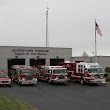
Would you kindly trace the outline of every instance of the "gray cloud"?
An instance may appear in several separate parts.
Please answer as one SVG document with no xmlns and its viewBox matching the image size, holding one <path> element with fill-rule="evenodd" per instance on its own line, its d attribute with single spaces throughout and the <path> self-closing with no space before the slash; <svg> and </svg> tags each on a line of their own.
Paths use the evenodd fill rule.
<svg viewBox="0 0 110 110">
<path fill-rule="evenodd" d="M 95 28 L 94 18 L 96 18 L 98 24 L 101 29 L 103 35 L 101 38 L 97 33 L 97 45 L 98 55 L 110 55 L 109 48 L 109 31 L 110 21 L 109 23 L 110 16 L 108 12 L 110 9 L 109 5 L 110 1 L 106 0 L 106 2 L 103 0 L 51 0 L 0 0 L 0 35 L 1 38 L 0 43 L 1 46 L 37 46 L 44 47 L 46 42 L 45 32 L 46 18 L 46 4 L 48 1 L 49 11 L 49 46 L 52 47 L 68 47 L 73 49 L 73 56 L 79 55 L 77 56 L 80 56 L 85 50 L 90 56 L 94 50 L 94 46 Z"/>
</svg>

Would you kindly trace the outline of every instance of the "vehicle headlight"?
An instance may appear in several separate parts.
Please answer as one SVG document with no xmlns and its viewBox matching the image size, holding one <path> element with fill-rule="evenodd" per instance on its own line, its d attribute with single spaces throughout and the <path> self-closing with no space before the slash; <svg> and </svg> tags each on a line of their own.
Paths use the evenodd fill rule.
<svg viewBox="0 0 110 110">
<path fill-rule="evenodd" d="M 64 77 L 67 78 L 67 76 Z"/>
<path fill-rule="evenodd" d="M 22 78 L 22 81 L 25 81 L 25 78 Z"/>
<path fill-rule="evenodd" d="M 92 76 L 89 78 L 94 79 L 94 75 L 90 75 Z"/>
<path fill-rule="evenodd" d="M 58 76 L 54 79 L 57 80 L 58 80 Z"/>
<path fill-rule="evenodd" d="M 34 81 L 37 81 L 37 78 L 33 78 Z"/>
</svg>

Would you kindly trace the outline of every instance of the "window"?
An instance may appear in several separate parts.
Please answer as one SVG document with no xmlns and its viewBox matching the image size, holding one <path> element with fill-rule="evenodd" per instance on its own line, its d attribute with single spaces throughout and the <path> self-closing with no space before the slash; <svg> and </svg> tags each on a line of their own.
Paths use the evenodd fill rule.
<svg viewBox="0 0 110 110">
<path fill-rule="evenodd" d="M 0 78 L 8 78 L 8 76 L 9 75 L 5 74 L 0 73 Z"/>
<path fill-rule="evenodd" d="M 54 69 L 53 72 L 55 74 L 61 74 L 64 73 L 62 74 L 67 74 L 67 69 Z"/>
<path fill-rule="evenodd" d="M 80 69 L 81 73 L 83 72 L 83 68 Z"/>
<path fill-rule="evenodd" d="M 51 73 L 51 70 L 48 70 L 48 73 Z"/>
<path fill-rule="evenodd" d="M 80 68 L 78 68 L 78 72 L 80 72 Z"/>
<path fill-rule="evenodd" d="M 31 74 L 36 74 L 36 70 L 34 69 L 29 69 L 31 70 L 27 69 L 23 69 L 25 70 L 22 69 L 20 71 L 19 69 L 19 74 L 28 74 L 33 75 Z"/>
<path fill-rule="evenodd" d="M 48 70 L 46 68 L 46 73 L 48 73 Z"/>
<path fill-rule="evenodd" d="M 78 65 L 78 71 L 79 73 L 83 73 L 84 67 L 83 65 Z"/>
</svg>

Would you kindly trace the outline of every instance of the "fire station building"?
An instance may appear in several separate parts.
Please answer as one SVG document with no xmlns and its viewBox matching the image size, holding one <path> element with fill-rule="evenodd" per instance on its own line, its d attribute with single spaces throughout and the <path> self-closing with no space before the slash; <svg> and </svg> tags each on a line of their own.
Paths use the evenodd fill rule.
<svg viewBox="0 0 110 110">
<path fill-rule="evenodd" d="M 26 65 L 31 66 L 39 64 L 42 65 L 52 65 L 50 66 L 56 65 L 60 62 L 65 61 L 70 61 L 72 57 L 72 48 L 62 48 L 46 47 L 29 47 L 13 46 L 0 46 L 0 71 L 2 71 L 3 70 L 8 72 L 8 71 L 12 65 Z"/>
</svg>

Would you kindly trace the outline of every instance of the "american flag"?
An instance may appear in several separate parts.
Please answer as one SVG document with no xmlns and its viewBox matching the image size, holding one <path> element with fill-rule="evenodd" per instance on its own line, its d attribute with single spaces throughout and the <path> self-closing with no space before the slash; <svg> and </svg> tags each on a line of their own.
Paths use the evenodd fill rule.
<svg viewBox="0 0 110 110">
<path fill-rule="evenodd" d="M 95 31 L 97 31 L 97 32 L 101 37 L 102 35 L 101 31 L 97 23 L 96 21 L 95 23 Z"/>
</svg>

